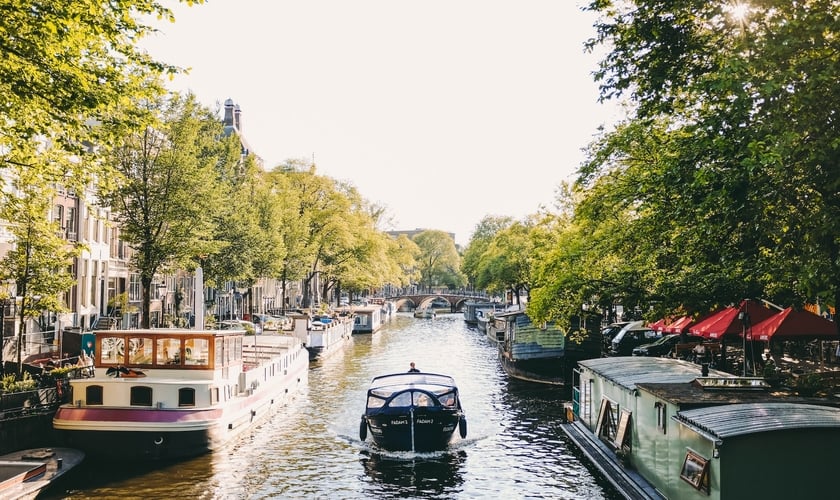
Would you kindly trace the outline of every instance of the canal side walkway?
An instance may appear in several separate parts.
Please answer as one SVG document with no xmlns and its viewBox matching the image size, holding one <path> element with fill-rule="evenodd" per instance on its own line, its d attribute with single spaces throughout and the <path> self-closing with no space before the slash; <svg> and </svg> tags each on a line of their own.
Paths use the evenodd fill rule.
<svg viewBox="0 0 840 500">
<path fill-rule="evenodd" d="M 605 444 L 594 438 L 590 432 L 578 421 L 564 422 L 560 427 L 564 432 L 586 456 L 589 460 L 613 485 L 627 500 L 665 500 L 663 496 L 639 474 L 622 466 L 615 460 L 613 452 L 607 448 Z"/>
</svg>

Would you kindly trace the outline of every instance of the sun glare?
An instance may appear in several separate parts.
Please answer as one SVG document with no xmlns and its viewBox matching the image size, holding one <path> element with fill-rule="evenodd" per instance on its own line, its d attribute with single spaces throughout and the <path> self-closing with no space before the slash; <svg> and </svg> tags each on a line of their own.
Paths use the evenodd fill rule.
<svg viewBox="0 0 840 500">
<path fill-rule="evenodd" d="M 745 3 L 737 2 L 735 3 L 731 3 L 728 8 L 728 13 L 732 18 L 732 19 L 740 24 L 744 24 L 746 21 L 751 9 L 750 8 L 749 4 Z"/>
</svg>

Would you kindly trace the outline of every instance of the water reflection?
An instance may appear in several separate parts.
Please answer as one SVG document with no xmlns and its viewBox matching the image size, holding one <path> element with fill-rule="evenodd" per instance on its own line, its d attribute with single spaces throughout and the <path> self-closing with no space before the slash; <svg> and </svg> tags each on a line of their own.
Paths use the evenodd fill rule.
<svg viewBox="0 0 840 500">
<path fill-rule="evenodd" d="M 468 453 L 462 450 L 423 454 L 409 453 L 385 453 L 363 450 L 360 454 L 360 461 L 368 477 L 376 483 L 370 489 L 371 496 L 384 497 L 422 496 L 426 498 L 451 498 L 453 494 L 458 492 L 463 482 L 463 467 Z"/>
</svg>

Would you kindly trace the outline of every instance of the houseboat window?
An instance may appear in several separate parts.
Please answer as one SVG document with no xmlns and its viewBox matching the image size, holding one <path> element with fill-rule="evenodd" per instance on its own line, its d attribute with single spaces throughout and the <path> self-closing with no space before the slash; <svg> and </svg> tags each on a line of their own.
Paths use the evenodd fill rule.
<svg viewBox="0 0 840 500">
<path fill-rule="evenodd" d="M 390 407 L 407 407 L 411 406 L 412 401 L 412 397 L 410 392 L 404 392 L 397 395 L 389 404 Z"/>
<path fill-rule="evenodd" d="M 619 408 L 617 403 L 613 402 L 606 398 L 602 399 L 596 427 L 598 436 L 607 442 L 611 443 L 615 441 L 616 433 L 617 429 L 618 415 Z"/>
<path fill-rule="evenodd" d="M 217 337 L 214 339 L 215 345 L 215 363 L 217 368 L 225 364 L 224 352 L 225 352 L 224 346 L 225 340 L 223 337 Z"/>
<path fill-rule="evenodd" d="M 162 338 L 157 340 L 156 353 L 156 364 L 163 365 L 179 365 L 181 361 L 180 339 L 176 338 Z"/>
<path fill-rule="evenodd" d="M 623 408 L 618 424 L 614 443 L 615 449 L 623 449 L 628 440 L 628 430 L 630 425 L 631 415 L 633 413 Z"/>
<path fill-rule="evenodd" d="M 190 406 L 195 406 L 195 389 L 191 388 L 180 388 L 178 392 L 179 401 L 178 402 L 179 407 Z"/>
<path fill-rule="evenodd" d="M 657 430 L 661 431 L 664 435 L 666 433 L 666 429 L 667 411 L 666 413 L 667 406 L 664 402 L 660 402 L 655 403 L 655 407 L 657 418 Z"/>
<path fill-rule="evenodd" d="M 86 387 L 85 396 L 87 405 L 103 405 L 103 387 L 99 385 L 92 385 Z"/>
<path fill-rule="evenodd" d="M 704 458 L 692 450 L 687 450 L 685 459 L 680 473 L 680 477 L 697 489 L 704 492 L 709 493 L 709 482 L 708 459 Z"/>
<path fill-rule="evenodd" d="M 234 361 L 235 347 L 234 339 L 231 337 L 225 337 L 225 360 L 226 364 L 230 364 Z"/>
<path fill-rule="evenodd" d="M 193 366 L 200 365 L 207 365 L 209 356 L 209 340 L 202 338 L 190 338 L 185 341 L 185 353 L 184 364 Z"/>
<path fill-rule="evenodd" d="M 137 337 L 131 337 L 129 340 L 129 355 L 128 364 L 151 364 L 152 362 L 153 342 L 151 338 Z"/>
<path fill-rule="evenodd" d="M 219 402 L 219 388 L 217 387 L 212 387 L 210 390 L 210 400 L 211 404 L 215 404 Z"/>
<path fill-rule="evenodd" d="M 100 359 L 102 364 L 125 364 L 124 337 L 105 337 L 101 339 Z"/>
<path fill-rule="evenodd" d="M 152 406 L 152 390 L 150 387 L 140 386 L 132 386 L 130 392 L 130 404 L 133 406 Z"/>
</svg>

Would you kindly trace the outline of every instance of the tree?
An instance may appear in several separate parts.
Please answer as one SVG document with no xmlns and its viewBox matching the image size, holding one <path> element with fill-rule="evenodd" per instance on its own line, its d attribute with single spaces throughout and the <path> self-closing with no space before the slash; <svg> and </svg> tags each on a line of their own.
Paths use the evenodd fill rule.
<svg viewBox="0 0 840 500">
<path fill-rule="evenodd" d="M 466 276 L 469 283 L 475 288 L 478 278 L 479 268 L 481 256 L 484 254 L 496 235 L 501 231 L 513 224 L 514 218 L 507 216 L 485 216 L 476 226 L 471 236 L 467 246 L 463 253 L 461 270 Z"/>
<path fill-rule="evenodd" d="M 675 297 L 701 305 L 697 290 L 731 297 L 758 294 L 786 304 L 821 298 L 840 303 L 840 223 L 838 119 L 828 103 L 837 101 L 840 87 L 833 85 L 840 65 L 840 45 L 836 20 L 840 14 L 840 5 L 829 1 L 773 2 L 751 5 L 746 18 L 734 18 L 728 3 L 647 1 L 617 3 L 599 0 L 591 2 L 588 9 L 601 14 L 590 48 L 602 44 L 610 48 L 597 73 L 604 99 L 627 96 L 636 104 L 636 113 L 626 124 L 601 140 L 581 178 L 590 183 L 597 177 L 613 176 L 613 187 L 621 186 L 627 214 L 637 230 L 650 222 L 656 230 L 641 232 L 648 240 L 641 249 L 627 244 L 642 241 L 642 236 L 623 241 L 628 249 L 640 250 L 655 249 L 641 273 L 654 301 Z"/>
<path fill-rule="evenodd" d="M 12 281 L 16 284 L 16 296 L 21 298 L 16 310 L 19 318 L 16 347 L 19 376 L 22 372 L 21 350 L 26 337 L 27 320 L 39 316 L 43 310 L 59 312 L 66 310 L 63 293 L 69 290 L 74 283 L 74 277 L 69 271 L 74 259 L 82 250 L 81 245 L 66 241 L 60 234 L 60 222 L 48 219 L 55 190 L 39 169 L 15 168 L 16 175 L 6 179 L 10 183 L 9 190 L 4 190 L 6 198 L 0 206 L 0 219 L 13 222 L 8 226 L 15 240 L 14 246 L 3 258 L 0 267 L 0 280 L 5 282 Z M 26 160 L 33 162 L 39 161 L 37 152 Z M 14 157 L 20 157 L 21 150 L 17 150 Z"/>
<path fill-rule="evenodd" d="M 437 230 L 426 230 L 414 235 L 413 240 L 421 250 L 417 260 L 421 286 L 430 291 L 435 284 L 444 284 L 451 288 L 457 288 L 466 284 L 466 279 L 460 270 L 460 259 L 454 241 L 447 233 Z"/>
<path fill-rule="evenodd" d="M 199 105 L 193 95 L 172 95 L 169 99 L 156 102 L 154 110 L 160 117 L 159 127 L 147 127 L 124 139 L 114 150 L 113 160 L 122 177 L 116 190 L 106 198 L 113 209 L 122 230 L 122 237 L 133 247 L 132 264 L 139 272 L 142 291 L 142 327 L 150 327 L 150 287 L 157 273 L 178 265 L 189 265 L 198 256 L 213 250 L 214 216 L 226 200 L 219 196 L 224 193 L 219 174 L 239 162 L 239 151 L 234 137 L 222 141 L 222 126 L 212 111 Z"/>
<path fill-rule="evenodd" d="M 476 286 L 482 289 L 502 292 L 510 290 L 517 304 L 520 304 L 520 296 L 522 292 L 529 293 L 531 286 L 531 260 L 533 256 L 533 246 L 530 237 L 530 232 L 533 226 L 531 222 L 521 222 L 517 221 L 496 233 L 481 256 L 476 270 L 477 274 Z"/>
<path fill-rule="evenodd" d="M 29 150 L 49 142 L 52 162 L 36 161 L 26 164 L 31 168 L 50 170 L 61 169 L 72 172 L 73 181 L 85 185 L 92 181 L 105 182 L 111 177 L 107 164 L 88 160 L 96 154 L 87 146 L 95 143 L 101 151 L 111 144 L 113 127 L 91 126 L 104 123 L 138 123 L 145 111 L 136 105 L 143 98 L 153 97 L 161 91 L 161 86 L 148 76 L 178 72 L 178 68 L 155 61 L 137 46 L 137 40 L 155 30 L 143 20 L 158 17 L 174 21 L 171 11 L 155 0 L 131 0 L 120 2 L 75 1 L 71 2 L 6 0 L 0 8 L 0 92 L 4 97 L 0 106 L 0 152 L 0 162 L 10 165 L 21 161 L 10 156 L 11 151 Z M 202 0 L 187 0 L 188 4 L 202 3 Z"/>
</svg>

